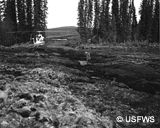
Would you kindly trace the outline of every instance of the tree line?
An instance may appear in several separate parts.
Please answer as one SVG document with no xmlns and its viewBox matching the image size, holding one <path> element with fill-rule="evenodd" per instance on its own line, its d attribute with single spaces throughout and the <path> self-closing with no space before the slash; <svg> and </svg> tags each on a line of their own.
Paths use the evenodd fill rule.
<svg viewBox="0 0 160 128">
<path fill-rule="evenodd" d="M 6 44 L 8 39 L 12 40 L 13 43 L 18 42 L 24 42 L 28 41 L 32 32 L 38 31 L 42 31 L 46 29 L 46 24 L 47 6 L 47 0 L 0 0 L 0 38 L 1 44 Z"/>
<path fill-rule="evenodd" d="M 137 41 L 135 40 L 142 41 L 155 42 L 159 42 L 159 7 L 160 3 L 159 0 L 142 0 L 141 3 L 140 12 L 139 10 L 140 19 L 138 23 L 137 19 L 136 10 L 134 3 L 134 0 L 80 0 L 78 6 L 78 31 L 80 35 L 82 42 L 87 43 L 88 40 L 90 40 L 94 43 L 101 41 L 114 42 Z"/>
</svg>

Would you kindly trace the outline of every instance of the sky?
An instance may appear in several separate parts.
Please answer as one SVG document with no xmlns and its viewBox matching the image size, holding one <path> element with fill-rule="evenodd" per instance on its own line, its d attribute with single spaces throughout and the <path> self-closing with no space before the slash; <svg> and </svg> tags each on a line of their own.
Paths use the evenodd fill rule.
<svg viewBox="0 0 160 128">
<path fill-rule="evenodd" d="M 47 27 L 49 28 L 53 28 L 65 26 L 77 26 L 77 14 L 78 10 L 77 12 L 78 4 L 79 0 L 48 0 L 48 10 Z M 134 0 L 136 9 L 137 18 L 139 21 L 139 13 L 138 13 L 140 6 L 141 0 Z"/>
</svg>

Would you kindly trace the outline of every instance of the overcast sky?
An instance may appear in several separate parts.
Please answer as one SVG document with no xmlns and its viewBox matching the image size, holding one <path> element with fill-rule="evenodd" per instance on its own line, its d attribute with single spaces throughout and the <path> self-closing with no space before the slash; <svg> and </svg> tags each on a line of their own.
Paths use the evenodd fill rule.
<svg viewBox="0 0 160 128">
<path fill-rule="evenodd" d="M 52 28 L 66 26 L 77 26 L 77 9 L 79 0 L 48 0 L 48 15 L 47 22 L 48 22 L 47 26 L 48 28 Z M 139 19 L 138 13 L 141 1 L 142 0 L 135 0 L 136 11 L 138 19 Z"/>
</svg>

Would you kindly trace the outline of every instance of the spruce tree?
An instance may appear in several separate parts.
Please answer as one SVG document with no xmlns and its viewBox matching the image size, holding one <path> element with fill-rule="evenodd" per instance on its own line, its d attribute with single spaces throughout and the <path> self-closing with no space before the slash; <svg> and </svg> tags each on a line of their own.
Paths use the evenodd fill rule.
<svg viewBox="0 0 160 128">
<path fill-rule="evenodd" d="M 160 12 L 159 8 L 160 4 L 159 0 L 155 0 L 155 5 L 153 19 L 151 33 L 152 38 L 152 42 L 159 42 L 160 44 L 160 35 L 159 30 L 160 32 L 160 25 L 159 27 L 160 21 L 159 22 L 160 15 L 159 10 Z"/>
<path fill-rule="evenodd" d="M 92 0 L 88 0 L 88 7 L 89 5 L 88 10 L 88 27 L 91 28 L 92 27 L 93 15 L 93 1 Z"/>
<path fill-rule="evenodd" d="M 81 41 L 81 42 L 86 43 L 87 42 L 86 29 L 86 20 L 85 5 L 85 1 L 84 0 L 80 0 L 78 6 L 78 31 L 80 35 Z"/>
<path fill-rule="evenodd" d="M 139 29 L 139 40 L 146 40 L 150 41 L 151 39 L 151 27 L 153 19 L 153 0 L 143 0 L 141 5 L 140 14 L 141 18 L 140 16 Z"/>
<path fill-rule="evenodd" d="M 4 16 L 5 16 L 4 20 L 5 26 L 5 30 L 8 31 L 16 31 L 17 29 L 17 22 L 16 11 L 15 0 L 7 0 L 6 5 L 5 12 Z"/>
<path fill-rule="evenodd" d="M 18 17 L 18 22 L 19 20 L 18 25 L 18 30 L 21 31 L 25 31 L 26 29 L 26 18 L 25 5 L 25 1 L 23 0 L 18 0 L 17 3 Z"/>
<path fill-rule="evenodd" d="M 17 16 L 18 22 L 18 31 L 21 31 L 17 33 L 17 42 L 20 43 L 24 42 L 29 41 L 29 36 L 28 38 L 29 34 L 28 36 L 29 33 L 25 32 L 27 31 L 29 26 L 27 26 L 27 17 L 26 4 L 26 0 L 18 0 L 17 3 L 17 14 L 18 18 Z"/>
<path fill-rule="evenodd" d="M 47 23 L 46 19 L 47 17 L 47 13 L 48 9 L 47 4 L 48 4 L 47 0 L 43 0 L 43 9 L 42 7 L 43 11 L 43 25 L 44 31 L 47 27 L 46 25 Z"/>
<path fill-rule="evenodd" d="M 5 5 L 5 0 L 0 0 L 0 21 L 2 22 L 4 17 Z"/>
<path fill-rule="evenodd" d="M 120 17 L 120 13 L 119 9 L 120 11 L 119 2 L 118 0 L 112 0 L 112 21 L 116 23 L 112 23 L 115 24 L 114 30 L 115 28 L 116 32 L 116 34 L 115 38 L 116 36 L 116 41 L 119 42 L 121 41 L 121 36 L 120 38 L 121 34 L 121 26 Z"/>
<path fill-rule="evenodd" d="M 41 0 L 34 0 L 34 28 L 36 31 L 41 30 L 41 12 L 42 14 L 41 5 Z"/>
<path fill-rule="evenodd" d="M 146 26 L 147 28 L 146 23 L 147 19 L 146 14 L 147 0 L 142 0 L 141 7 L 140 12 L 139 10 L 140 15 L 139 28 L 139 40 L 145 40 L 146 38 L 147 33 L 146 30 Z"/>
<path fill-rule="evenodd" d="M 129 40 L 130 36 L 130 23 L 129 8 L 129 1 L 127 0 L 120 0 L 120 14 L 121 28 L 121 41 L 125 41 Z"/>
<path fill-rule="evenodd" d="M 109 10 L 109 6 L 110 0 L 102 0 L 101 8 L 100 21 L 100 31 L 101 35 L 100 33 L 101 37 L 101 38 L 105 39 L 109 38 L 109 34 L 110 32 L 109 28 L 111 20 L 110 17 Z"/>
<path fill-rule="evenodd" d="M 33 0 L 26 0 L 26 28 L 27 34 L 26 32 L 27 40 L 30 40 L 32 38 L 33 30 L 33 25 L 34 21 L 33 20 L 33 14 L 34 16 L 33 11 Z"/>
<path fill-rule="evenodd" d="M 93 30 L 93 34 L 94 38 L 93 36 L 93 41 L 98 42 L 99 42 L 100 34 L 100 1 L 98 0 L 94 0 L 94 17 Z"/>
<path fill-rule="evenodd" d="M 5 39 L 5 43 L 6 41 L 5 45 L 13 45 L 11 44 L 16 43 L 16 37 L 14 33 L 15 32 L 17 31 L 17 21 L 16 12 L 16 8 L 15 4 L 16 6 L 16 1 L 14 0 L 7 0 L 6 2 L 4 16 L 3 27 L 4 25 L 3 30 L 5 33 L 4 37 Z"/>
<path fill-rule="evenodd" d="M 111 22 L 111 32 L 112 38 L 112 42 L 116 42 L 117 40 L 117 31 L 116 22 L 115 15 L 112 15 Z"/>
<path fill-rule="evenodd" d="M 86 14 L 86 22 L 85 20 L 86 24 L 87 35 L 87 39 L 91 38 L 92 32 L 92 27 L 93 13 L 93 4 L 92 0 L 86 0 L 85 10 Z"/>
<path fill-rule="evenodd" d="M 6 2 L 5 0 L 0 0 L 0 45 L 4 45 L 5 40 L 5 36 L 6 32 L 5 34 L 6 28 L 5 30 L 6 25 L 4 23 L 5 14 Z"/>
<path fill-rule="evenodd" d="M 27 10 L 26 8 L 27 18 L 27 29 L 28 31 L 32 31 L 33 23 L 33 11 L 32 0 L 26 0 L 26 4 L 27 8 L 26 6 Z"/>
<path fill-rule="evenodd" d="M 46 6 L 47 2 L 46 0 L 34 0 L 34 30 L 36 30 L 36 31 L 40 30 L 44 31 L 46 28 L 46 16 L 47 12 L 46 14 L 47 10 L 47 4 Z"/>
<path fill-rule="evenodd" d="M 4 41 L 3 40 L 3 33 L 4 33 L 2 29 L 3 25 L 4 11 L 5 6 L 3 5 L 5 5 L 5 1 L 3 0 L 1 1 L 0 2 L 0 42 Z"/>
<path fill-rule="evenodd" d="M 134 3 L 134 0 L 132 0 L 131 3 L 131 13 L 130 11 L 131 15 L 131 39 L 132 41 L 136 40 L 137 26 L 137 20 L 136 11 Z"/>
<path fill-rule="evenodd" d="M 152 40 L 152 30 L 153 16 L 154 8 L 153 4 L 154 0 L 148 0 L 148 5 L 147 9 L 148 17 L 148 24 L 147 35 L 147 39 L 150 43 Z"/>
</svg>

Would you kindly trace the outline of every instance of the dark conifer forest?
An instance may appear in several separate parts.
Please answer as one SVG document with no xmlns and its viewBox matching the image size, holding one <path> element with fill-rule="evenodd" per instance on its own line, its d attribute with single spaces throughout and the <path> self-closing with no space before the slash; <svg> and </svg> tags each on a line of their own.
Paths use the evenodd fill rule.
<svg viewBox="0 0 160 128">
<path fill-rule="evenodd" d="M 42 31 L 46 30 L 46 25 L 47 7 L 47 0 L 1 0 L 0 3 L 0 34 L 1 44 L 4 45 L 12 45 L 16 43 L 20 43 L 29 41 L 31 33 L 35 31 Z"/>
<path fill-rule="evenodd" d="M 139 12 L 140 18 L 137 22 L 136 9 L 134 4 L 134 0 L 84 0 L 80 0 L 78 10 L 78 30 L 80 34 L 81 38 L 86 43 L 88 39 L 92 39 L 92 40 L 97 42 L 100 39 L 104 41 L 112 42 L 116 42 L 137 41 L 147 41 L 151 43 L 155 42 L 158 43 L 159 41 L 159 10 L 159 6 L 160 2 L 157 0 L 142 0 L 141 2 L 141 6 Z"/>
</svg>

